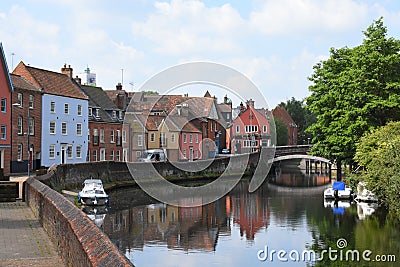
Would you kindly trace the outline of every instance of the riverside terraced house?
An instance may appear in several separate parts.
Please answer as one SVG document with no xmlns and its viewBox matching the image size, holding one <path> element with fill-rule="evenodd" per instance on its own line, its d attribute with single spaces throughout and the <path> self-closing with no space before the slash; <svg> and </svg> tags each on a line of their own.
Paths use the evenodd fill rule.
<svg viewBox="0 0 400 267">
<path fill-rule="evenodd" d="M 64 65 L 60 73 L 28 66 L 21 61 L 12 73 L 20 76 L 42 89 L 42 99 L 41 152 L 41 166 L 48 167 L 54 164 L 61 164 L 85 162 L 88 148 L 88 98 L 80 89 L 79 85 L 72 79 L 73 71 L 71 67 Z"/>
</svg>

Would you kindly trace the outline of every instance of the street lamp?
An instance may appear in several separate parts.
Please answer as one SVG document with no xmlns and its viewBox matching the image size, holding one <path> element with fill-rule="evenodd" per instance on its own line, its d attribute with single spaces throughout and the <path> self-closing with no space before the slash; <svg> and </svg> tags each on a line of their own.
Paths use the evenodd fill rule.
<svg viewBox="0 0 400 267">
<path fill-rule="evenodd" d="M 28 105 L 28 129 L 27 134 L 28 150 L 28 161 L 27 165 L 28 169 L 28 180 L 30 177 L 30 162 L 31 158 L 30 144 L 30 109 Z M 23 107 L 19 104 L 21 103 L 15 103 L 11 105 L 21 108 Z"/>
</svg>

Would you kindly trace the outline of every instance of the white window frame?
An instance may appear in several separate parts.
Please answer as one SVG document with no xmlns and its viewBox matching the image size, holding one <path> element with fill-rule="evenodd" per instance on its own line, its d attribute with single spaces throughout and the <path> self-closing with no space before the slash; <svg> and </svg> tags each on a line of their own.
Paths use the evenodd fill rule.
<svg viewBox="0 0 400 267">
<path fill-rule="evenodd" d="M 115 155 L 114 154 L 114 150 L 111 150 L 110 153 L 110 160 L 113 161 L 114 161 Z"/>
<path fill-rule="evenodd" d="M 104 143 L 105 142 L 104 135 L 104 129 L 100 129 L 100 134 L 99 141 L 100 143 Z"/>
<path fill-rule="evenodd" d="M 19 107 L 23 107 L 23 97 L 22 93 L 18 93 L 17 98 L 18 103 Z"/>
<path fill-rule="evenodd" d="M 141 156 L 141 151 L 136 151 L 136 158 L 140 158 Z"/>
<path fill-rule="evenodd" d="M 121 157 L 120 152 L 122 151 L 118 150 L 117 151 L 116 161 L 121 161 Z"/>
<path fill-rule="evenodd" d="M 1 112 L 6 113 L 7 111 L 7 98 L 1 98 L 1 104 L 0 102 L 1 108 Z"/>
<path fill-rule="evenodd" d="M 50 113 L 55 113 L 56 111 L 56 102 L 55 101 L 51 101 L 50 104 Z"/>
<path fill-rule="evenodd" d="M 68 116 L 69 112 L 69 103 L 64 103 L 64 114 L 67 114 Z"/>
<path fill-rule="evenodd" d="M 152 132 L 150 134 L 150 142 L 155 142 L 155 134 L 156 133 Z"/>
<path fill-rule="evenodd" d="M 141 134 L 137 136 L 137 146 L 142 147 L 143 145 L 143 134 L 142 136 Z"/>
<path fill-rule="evenodd" d="M 167 144 L 167 137 L 165 132 L 161 132 L 160 135 L 160 146 L 166 146 Z"/>
<path fill-rule="evenodd" d="M 122 130 L 122 142 L 125 143 L 126 143 L 126 130 Z"/>
<path fill-rule="evenodd" d="M 263 132 L 266 133 L 267 133 L 267 129 L 268 131 L 267 126 L 268 125 L 263 125 Z"/>
<path fill-rule="evenodd" d="M 184 149 L 183 152 L 183 158 L 186 159 L 187 159 L 186 149 Z"/>
<path fill-rule="evenodd" d="M 76 132 L 77 136 L 82 136 L 82 123 L 77 123 L 76 126 Z"/>
<path fill-rule="evenodd" d="M 55 144 L 50 144 L 49 149 L 49 159 L 55 159 Z"/>
<path fill-rule="evenodd" d="M 1 125 L 0 134 L 1 134 L 0 139 L 3 140 L 7 140 L 7 126 L 5 125 Z"/>
<path fill-rule="evenodd" d="M 73 159 L 73 146 L 70 144 L 68 144 L 67 147 L 67 158 L 69 159 Z"/>
<path fill-rule="evenodd" d="M 82 116 L 82 105 L 78 104 L 77 107 L 77 114 L 78 116 Z"/>
<path fill-rule="evenodd" d="M 98 161 L 97 152 L 96 148 L 94 151 L 93 149 L 93 160 L 94 162 Z"/>
<path fill-rule="evenodd" d="M 106 159 L 106 149 L 104 148 L 100 148 L 100 154 L 99 152 L 100 156 L 100 161 L 105 161 Z"/>
<path fill-rule="evenodd" d="M 54 121 L 50 121 L 49 126 L 49 134 L 54 135 L 56 134 L 56 122 Z M 52 127 L 53 128 L 53 132 L 52 129 Z M 53 123 L 53 127 L 52 126 Z"/>
<path fill-rule="evenodd" d="M 94 114 L 92 114 L 92 109 L 90 106 L 88 109 L 88 117 L 90 117 Z"/>
<path fill-rule="evenodd" d="M 189 143 L 193 143 L 193 136 L 191 132 L 189 135 Z"/>
<path fill-rule="evenodd" d="M 116 131 L 112 130 L 110 132 L 110 143 L 115 143 L 115 132 Z"/>
<path fill-rule="evenodd" d="M 199 143 L 199 135 L 200 134 L 196 133 L 195 140 L 196 143 Z"/>
<path fill-rule="evenodd" d="M 81 145 L 77 145 L 76 148 L 76 158 L 80 158 L 78 159 L 82 158 L 82 146 Z"/>
<path fill-rule="evenodd" d="M 27 120 L 29 120 L 29 126 L 28 124 L 29 128 L 29 134 L 30 136 L 34 136 L 35 129 L 34 125 L 35 126 L 34 118 L 32 117 L 31 117 Z"/>
<path fill-rule="evenodd" d="M 240 126 L 238 125 L 236 125 L 236 133 L 240 133 Z"/>
<path fill-rule="evenodd" d="M 175 133 L 171 133 L 171 143 L 175 143 Z"/>
<path fill-rule="evenodd" d="M 17 161 L 22 161 L 23 147 L 23 145 L 22 144 L 18 144 L 17 151 Z"/>
<path fill-rule="evenodd" d="M 23 119 L 20 115 L 17 120 L 18 135 L 22 135 L 23 133 Z"/>
<path fill-rule="evenodd" d="M 35 96 L 31 95 L 29 97 L 29 108 L 32 109 L 34 108 L 34 97 Z"/>
<path fill-rule="evenodd" d="M 67 124 L 67 122 L 62 122 L 61 129 L 62 135 L 68 135 Z"/>
<path fill-rule="evenodd" d="M 183 135 L 183 142 L 186 143 L 187 143 L 187 137 L 185 132 Z"/>
</svg>

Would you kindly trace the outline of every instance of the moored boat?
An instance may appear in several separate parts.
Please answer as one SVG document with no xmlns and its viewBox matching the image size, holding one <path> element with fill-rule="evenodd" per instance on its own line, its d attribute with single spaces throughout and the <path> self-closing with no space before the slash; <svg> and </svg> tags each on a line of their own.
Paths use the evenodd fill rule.
<svg viewBox="0 0 400 267">
<path fill-rule="evenodd" d="M 357 187 L 356 196 L 355 201 L 360 202 L 377 202 L 378 200 L 378 199 L 375 194 L 371 191 L 367 189 L 367 186 L 365 182 L 360 182 Z"/>
<path fill-rule="evenodd" d="M 108 204 L 109 200 L 109 196 L 108 195 L 105 191 L 103 187 L 102 181 L 99 179 L 86 179 L 84 182 L 84 186 L 82 190 L 78 193 L 78 201 L 85 205 L 104 205 Z"/>
<path fill-rule="evenodd" d="M 337 181 L 333 183 L 332 187 L 325 190 L 324 193 L 324 198 L 327 199 L 350 199 L 352 196 L 352 190 L 348 187 L 346 186 L 344 182 L 338 181 Z"/>
</svg>

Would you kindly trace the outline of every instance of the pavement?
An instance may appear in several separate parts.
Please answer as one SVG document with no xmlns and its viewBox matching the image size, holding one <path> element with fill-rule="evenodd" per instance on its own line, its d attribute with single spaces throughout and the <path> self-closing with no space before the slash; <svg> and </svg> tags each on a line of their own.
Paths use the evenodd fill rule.
<svg viewBox="0 0 400 267">
<path fill-rule="evenodd" d="M 0 202 L 0 267 L 21 267 L 32 266 L 36 267 L 57 266 L 65 266 L 61 258 L 57 253 L 56 248 L 28 205 L 24 202 L 19 200 L 16 202 Z M 19 181 L 22 186 L 22 182 L 28 177 L 11 177 L 10 181 Z M 20 198 L 22 195 L 22 187 L 20 189 Z"/>
</svg>

